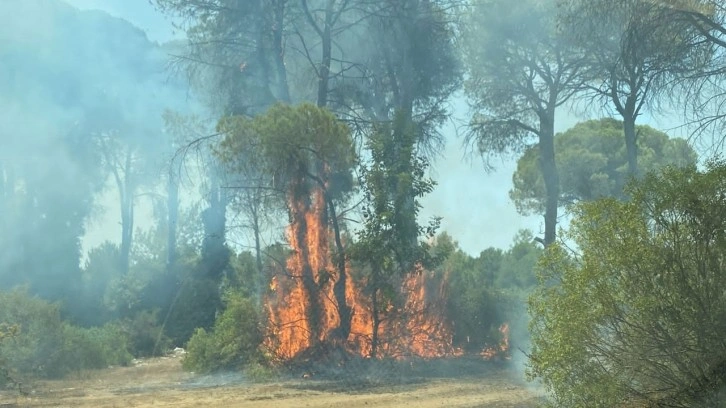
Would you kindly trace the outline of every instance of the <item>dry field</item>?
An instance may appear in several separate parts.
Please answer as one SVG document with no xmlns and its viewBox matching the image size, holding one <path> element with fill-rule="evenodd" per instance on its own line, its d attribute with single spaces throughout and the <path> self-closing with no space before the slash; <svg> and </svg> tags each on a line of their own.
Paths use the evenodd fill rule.
<svg viewBox="0 0 726 408">
<path fill-rule="evenodd" d="M 5 392 L 0 395 L 0 407 L 86 407 L 90 408 L 161 407 L 346 407 L 405 407 L 409 408 L 454 407 L 528 408 L 537 406 L 537 395 L 527 388 L 523 382 L 511 379 L 512 375 L 505 367 L 492 368 L 484 374 L 468 375 L 457 378 L 450 376 L 433 376 L 423 379 L 400 381 L 381 381 L 363 386 L 355 386 L 356 374 L 350 374 L 345 380 L 327 381 L 316 378 L 294 378 L 263 383 L 250 382 L 237 374 L 203 376 L 185 372 L 181 368 L 179 356 L 171 356 L 140 361 L 132 367 L 123 367 L 85 373 L 66 380 L 33 383 L 27 396 Z"/>
</svg>

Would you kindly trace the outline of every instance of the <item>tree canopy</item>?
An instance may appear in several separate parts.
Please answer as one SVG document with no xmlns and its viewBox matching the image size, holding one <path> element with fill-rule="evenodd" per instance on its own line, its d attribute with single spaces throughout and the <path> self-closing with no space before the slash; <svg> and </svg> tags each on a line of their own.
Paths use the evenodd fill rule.
<svg viewBox="0 0 726 408">
<path fill-rule="evenodd" d="M 328 111 L 307 103 L 296 106 L 276 104 L 265 113 L 250 119 L 239 116 L 226 117 L 219 121 L 218 130 L 226 135 L 217 150 L 219 157 L 232 165 L 234 171 L 244 171 L 244 161 L 251 161 L 258 167 L 264 169 L 261 173 L 274 180 L 273 187 L 287 192 L 296 183 L 304 179 L 311 189 L 315 185 L 326 188 L 340 196 L 352 188 L 351 173 L 356 157 L 349 128 Z"/>
<path fill-rule="evenodd" d="M 559 193 L 558 173 L 555 161 L 554 131 L 555 123 L 555 110 L 570 99 L 581 84 L 580 74 L 583 58 L 557 28 L 556 9 L 552 3 L 529 0 L 514 3 L 507 1 L 476 1 L 464 29 L 467 39 L 464 43 L 464 54 L 469 74 L 465 88 L 474 112 L 466 140 L 483 156 L 519 151 L 534 137 L 541 153 L 540 162 L 546 193 L 544 244 L 548 245 L 555 241 Z"/>
<path fill-rule="evenodd" d="M 597 100 L 606 111 L 615 113 L 622 118 L 628 163 L 628 170 L 631 175 L 638 176 L 638 133 L 635 129 L 636 120 L 648 110 L 654 111 L 658 109 L 660 100 L 668 96 L 674 79 L 684 78 L 700 70 L 708 59 L 708 49 L 693 41 L 695 33 L 691 26 L 679 20 L 672 19 L 670 10 L 658 2 L 639 0 L 562 0 L 560 21 L 572 44 L 581 49 L 586 59 L 586 66 L 584 74 L 585 84 L 582 100 L 589 103 Z"/>
<path fill-rule="evenodd" d="M 628 166 L 626 145 L 623 135 L 622 121 L 607 118 L 582 122 L 562 133 L 555 135 L 556 161 L 560 176 L 560 205 L 564 206 L 584 200 L 592 200 L 603 197 L 624 198 L 624 187 L 630 178 Z M 659 169 L 667 165 L 683 167 L 696 164 L 697 154 L 685 139 L 671 138 L 666 134 L 648 126 L 637 126 L 639 154 L 639 169 L 644 173 Z M 513 187 L 509 194 L 521 214 L 541 213 L 544 209 L 545 197 L 543 177 L 538 166 L 539 158 L 537 145 L 527 148 L 518 161 L 517 169 L 513 175 Z"/>
</svg>

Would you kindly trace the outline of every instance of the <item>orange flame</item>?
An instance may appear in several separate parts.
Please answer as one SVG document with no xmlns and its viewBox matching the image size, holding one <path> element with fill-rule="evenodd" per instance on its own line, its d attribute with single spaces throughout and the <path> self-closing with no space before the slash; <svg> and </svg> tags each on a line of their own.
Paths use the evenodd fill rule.
<svg viewBox="0 0 726 408">
<path fill-rule="evenodd" d="M 505 322 L 499 327 L 499 331 L 501 336 L 501 340 L 497 346 L 491 346 L 484 349 L 480 354 L 483 357 L 488 360 L 491 360 L 497 358 L 501 358 L 510 359 L 511 357 L 509 354 L 509 325 Z"/>
<path fill-rule="evenodd" d="M 266 302 L 268 317 L 268 335 L 265 345 L 275 357 L 283 361 L 291 359 L 318 343 L 326 343 L 340 323 L 333 287 L 338 273 L 333 264 L 325 215 L 326 208 L 322 190 L 313 190 L 310 204 L 300 200 L 290 202 L 292 223 L 288 229 L 288 239 L 293 252 L 287 261 L 285 269 L 272 278 Z M 402 306 L 397 308 L 391 305 L 382 312 L 383 316 L 379 330 L 379 350 L 377 355 L 398 358 L 409 356 L 430 358 L 462 354 L 452 346 L 453 332 L 451 326 L 445 321 L 446 280 L 420 268 L 406 275 L 400 282 L 400 294 L 403 299 Z M 366 357 L 370 355 L 372 346 L 373 322 L 370 300 L 362 292 L 357 282 L 352 278 L 349 264 L 346 270 L 346 301 L 352 312 L 350 333 L 344 345 L 349 352 Z M 304 286 L 304 275 L 312 271 L 315 287 L 312 299 L 315 304 L 311 305 L 310 286 Z"/>
</svg>

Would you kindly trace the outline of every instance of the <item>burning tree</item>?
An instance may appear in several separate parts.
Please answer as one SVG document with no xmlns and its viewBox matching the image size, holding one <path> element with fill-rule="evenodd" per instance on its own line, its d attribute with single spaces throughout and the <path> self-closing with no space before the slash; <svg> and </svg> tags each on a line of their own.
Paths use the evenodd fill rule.
<svg viewBox="0 0 726 408">
<path fill-rule="evenodd" d="M 434 181 L 424 176 L 429 163 L 415 154 L 415 130 L 412 123 L 399 114 L 392 125 L 381 125 L 375 129 L 368 142 L 371 158 L 369 165 L 363 167 L 361 182 L 366 200 L 364 212 L 364 227 L 359 233 L 354 255 L 367 269 L 365 285 L 370 297 L 371 309 L 371 341 L 370 356 L 374 358 L 378 355 L 380 343 L 380 331 L 385 314 L 391 313 L 402 275 L 413 272 L 433 263 L 426 244 L 418 243 L 418 238 L 425 233 L 433 238 L 440 219 L 433 219 L 428 227 L 419 226 L 416 218 L 421 207 L 418 198 L 432 191 L 435 185 Z"/>
<path fill-rule="evenodd" d="M 343 199 L 353 186 L 351 173 L 355 157 L 350 131 L 329 112 L 310 104 L 296 106 L 276 105 L 266 113 L 251 120 L 240 118 L 227 118 L 220 125 L 220 130 L 227 135 L 220 149 L 222 159 L 230 161 L 239 153 L 253 149 L 263 158 L 261 162 L 272 179 L 272 187 L 283 192 L 290 223 L 288 239 L 293 252 L 282 274 L 273 277 L 267 303 L 270 320 L 270 329 L 275 345 L 270 344 L 279 356 L 288 358 L 327 339 L 347 340 L 350 330 L 351 309 L 346 295 L 347 277 L 335 203 Z M 335 257 L 344 260 L 333 265 L 329 242 L 329 225 L 333 228 L 338 252 Z"/>
<path fill-rule="evenodd" d="M 352 168 L 356 158 L 349 130 L 326 110 L 309 104 L 294 107 L 278 105 L 254 119 L 230 118 L 221 121 L 220 130 L 227 135 L 220 148 L 220 156 L 229 162 L 243 152 L 256 151 L 259 161 L 274 180 L 271 185 L 282 193 L 289 218 L 287 238 L 291 250 L 288 258 L 272 277 L 264 302 L 268 318 L 265 346 L 275 358 L 284 361 L 298 358 L 319 357 L 332 349 L 368 357 L 414 355 L 424 357 L 442 356 L 453 353 L 451 329 L 445 318 L 446 283 L 444 278 L 424 269 L 434 264 L 427 245 L 418 242 L 418 238 L 425 233 L 433 236 L 438 225 L 437 218 L 427 227 L 420 227 L 415 220 L 420 207 L 417 198 L 431 191 L 435 183 L 423 177 L 428 163 L 415 155 L 415 132 L 405 120 L 379 126 L 370 140 L 371 164 L 363 169 L 362 187 L 367 199 L 366 220 L 350 255 L 344 252 L 336 205 L 342 202 L 352 189 Z M 351 271 L 353 261 L 359 270 Z"/>
</svg>

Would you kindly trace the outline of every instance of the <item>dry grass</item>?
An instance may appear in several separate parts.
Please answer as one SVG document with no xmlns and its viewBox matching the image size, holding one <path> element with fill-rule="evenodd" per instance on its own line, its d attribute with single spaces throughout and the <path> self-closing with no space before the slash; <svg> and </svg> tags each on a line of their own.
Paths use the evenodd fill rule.
<svg viewBox="0 0 726 408">
<path fill-rule="evenodd" d="M 84 373 L 65 380 L 34 383 L 28 397 L 10 393 L 0 394 L 0 407 L 78 407 L 82 408 L 141 407 L 291 407 L 404 407 L 409 408 L 456 407 L 530 408 L 536 406 L 537 396 L 518 381 L 511 380 L 508 372 L 503 369 L 492 369 L 489 373 L 456 378 L 442 376 L 433 378 L 377 384 L 374 388 L 354 387 L 353 376 L 344 381 L 352 387 L 343 386 L 338 382 L 328 380 L 293 378 L 266 383 L 254 383 L 237 374 L 203 376 L 183 372 L 178 356 L 145 360 L 132 367 L 123 367 Z"/>
</svg>

